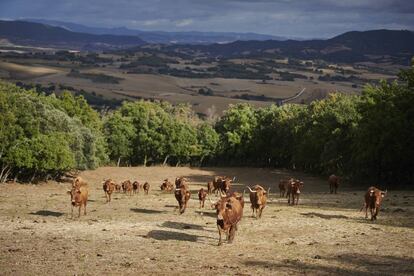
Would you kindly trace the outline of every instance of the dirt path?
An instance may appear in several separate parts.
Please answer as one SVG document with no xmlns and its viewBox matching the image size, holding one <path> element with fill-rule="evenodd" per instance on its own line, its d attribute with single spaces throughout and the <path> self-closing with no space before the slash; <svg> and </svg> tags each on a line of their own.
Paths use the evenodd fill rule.
<svg viewBox="0 0 414 276">
<path fill-rule="evenodd" d="M 338 195 L 329 195 L 326 180 L 287 171 L 241 168 L 207 168 L 199 169 L 162 167 L 140 168 L 117 168 L 107 167 L 81 173 L 90 184 L 90 199 L 88 203 L 88 215 L 71 220 L 69 198 L 66 192 L 70 184 L 51 183 L 35 185 L 9 184 L 0 185 L 0 275 L 7 275 L 113 275 L 126 274 L 193 275 L 216 275 L 335 274 L 371 275 L 388 274 L 414 275 L 414 192 L 389 191 L 376 224 L 365 220 L 359 210 L 362 204 L 363 191 L 356 191 L 349 187 L 341 187 Z M 217 247 L 218 237 L 213 209 L 199 210 L 196 191 L 215 175 L 236 176 L 236 190 L 243 191 L 245 185 L 260 184 L 271 189 L 271 199 L 259 221 L 251 217 L 250 204 L 246 204 L 243 218 L 233 243 Z M 152 183 L 152 189 L 148 196 L 141 194 L 130 196 L 116 192 L 111 203 L 106 204 L 100 181 L 104 178 L 112 178 L 116 180 L 135 179 Z M 189 209 L 182 215 L 178 215 L 174 195 L 159 192 L 161 181 L 166 178 L 173 179 L 177 176 L 185 176 L 190 179 L 193 192 Z M 303 179 L 306 185 L 298 206 L 288 207 L 285 199 L 279 199 L 277 187 L 278 179 L 290 175 Z"/>
</svg>

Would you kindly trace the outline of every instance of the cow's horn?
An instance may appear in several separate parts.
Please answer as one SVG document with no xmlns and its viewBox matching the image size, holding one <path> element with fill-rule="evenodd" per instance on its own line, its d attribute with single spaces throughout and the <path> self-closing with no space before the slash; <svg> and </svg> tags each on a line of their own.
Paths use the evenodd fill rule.
<svg viewBox="0 0 414 276">
<path fill-rule="evenodd" d="M 250 192 L 255 193 L 253 192 L 258 192 L 253 190 L 248 186 L 246 186 L 250 191 Z"/>
<path fill-rule="evenodd" d="M 232 182 L 235 182 L 236 178 L 236 176 L 234 176 L 232 180 Z"/>
<path fill-rule="evenodd" d="M 270 186 L 267 191 L 268 195 L 270 195 Z"/>
</svg>

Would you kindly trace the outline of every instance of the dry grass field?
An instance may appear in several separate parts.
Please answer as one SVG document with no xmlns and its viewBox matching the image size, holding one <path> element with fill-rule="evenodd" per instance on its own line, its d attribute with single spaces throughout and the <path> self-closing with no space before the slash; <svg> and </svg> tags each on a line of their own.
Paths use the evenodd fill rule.
<svg viewBox="0 0 414 276">
<path fill-rule="evenodd" d="M 348 184 L 342 184 L 337 195 L 329 195 L 326 180 L 295 172 L 252 168 L 191 168 L 153 167 L 123 168 L 105 167 L 92 171 L 86 171 L 81 174 L 89 183 L 90 194 L 86 216 L 70 218 L 70 197 L 66 193 L 71 183 L 15 184 L 0 184 L 0 275 L 135 275 L 146 274 L 169 275 L 271 275 L 414 275 L 414 192 L 389 191 L 383 203 L 377 222 L 367 221 L 359 210 L 362 205 L 364 191 L 355 189 Z M 270 199 L 261 219 L 252 219 L 247 194 L 243 218 L 239 226 L 234 243 L 217 246 L 218 238 L 214 211 L 208 208 L 199 210 L 196 191 L 215 175 L 237 176 L 234 190 L 243 191 L 245 185 L 261 184 L 272 189 Z M 135 178 L 141 182 L 148 181 L 152 185 L 150 194 L 146 196 L 141 191 L 138 195 L 128 196 L 122 193 L 114 193 L 112 203 L 106 203 L 101 184 L 102 178 L 112 178 L 118 181 Z M 183 215 L 178 214 L 173 194 L 160 192 L 159 186 L 164 178 L 174 179 L 177 175 L 190 178 L 192 193 L 189 207 Z M 276 187 L 281 177 L 293 176 L 303 180 L 305 186 L 298 206 L 288 206 L 286 199 L 280 197 Z"/>
<path fill-rule="evenodd" d="M 207 114 L 214 108 L 219 116 L 230 104 L 245 102 L 258 107 L 268 106 L 276 102 L 270 99 L 287 98 L 293 96 L 305 88 L 303 95 L 292 101 L 298 103 L 305 102 L 307 103 L 316 98 L 322 98 L 331 92 L 339 91 L 345 93 L 357 93 L 362 89 L 353 87 L 351 82 L 340 82 L 318 81 L 318 74 L 306 71 L 287 69 L 282 70 L 304 75 L 312 79 L 297 79 L 293 81 L 268 80 L 264 83 L 260 80 L 228 78 L 187 78 L 156 74 L 127 74 L 122 70 L 118 68 L 119 64 L 108 65 L 104 67 L 93 65 L 81 65 L 65 61 L 54 61 L 43 59 L 10 59 L 0 62 L 0 78 L 13 81 L 23 81 L 27 83 L 40 84 L 46 86 L 52 84 L 69 86 L 77 90 L 84 90 L 89 93 L 94 93 L 106 99 L 127 99 L 131 100 L 142 99 L 156 99 L 169 101 L 174 104 L 183 102 L 191 104 L 196 112 Z M 118 83 L 104 83 L 94 82 L 89 79 L 71 77 L 67 75 L 71 69 L 76 69 L 83 73 L 102 74 L 123 79 Z M 378 79 L 390 77 L 385 75 L 374 74 L 360 69 L 361 77 L 372 79 Z M 214 96 L 207 96 L 199 94 L 200 88 L 213 90 Z M 242 97 L 247 95 L 254 97 L 249 99 Z M 254 62 L 254 60 L 244 60 L 244 62 Z M 236 64 L 242 61 L 232 60 Z"/>
</svg>

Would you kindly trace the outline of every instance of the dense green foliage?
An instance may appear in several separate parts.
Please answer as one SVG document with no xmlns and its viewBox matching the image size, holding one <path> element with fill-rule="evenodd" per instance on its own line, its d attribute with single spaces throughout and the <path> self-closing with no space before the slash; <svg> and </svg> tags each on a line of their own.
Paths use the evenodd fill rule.
<svg viewBox="0 0 414 276">
<path fill-rule="evenodd" d="M 361 95 L 330 94 L 327 98 L 304 105 L 289 104 L 278 107 L 274 105 L 264 108 L 255 108 L 247 104 L 231 105 L 216 122 L 203 122 L 194 113 L 189 106 L 147 101 L 124 102 L 120 108 L 101 117 L 90 107 L 82 96 L 73 96 L 68 92 L 60 96 L 39 94 L 32 90 L 28 91 L 9 84 L 0 83 L 0 182 L 9 177 L 24 177 L 57 175 L 68 170 L 94 168 L 109 161 L 121 165 L 169 164 L 261 166 L 293 168 L 324 175 L 333 173 L 348 177 L 356 182 L 393 186 L 414 185 L 414 67 L 400 73 L 398 82 L 388 83 L 384 81 L 377 86 L 367 85 Z"/>
<path fill-rule="evenodd" d="M 82 97 L 74 97 L 69 93 L 64 93 L 61 97 L 40 95 L 32 91 L 27 91 L 5 83 L 0 83 L 0 138 L 2 142 L 0 146 L 0 182 L 9 177 L 19 178 L 50 177 L 55 177 L 66 171 L 73 169 L 83 169 L 94 168 L 107 162 L 106 147 L 106 142 L 101 132 L 101 122 L 98 115 L 86 102 Z"/>
</svg>

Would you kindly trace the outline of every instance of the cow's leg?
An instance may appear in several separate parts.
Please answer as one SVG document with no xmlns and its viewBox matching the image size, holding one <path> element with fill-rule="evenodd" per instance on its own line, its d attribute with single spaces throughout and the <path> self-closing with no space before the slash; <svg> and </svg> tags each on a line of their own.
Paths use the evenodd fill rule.
<svg viewBox="0 0 414 276">
<path fill-rule="evenodd" d="M 79 205 L 78 214 L 78 218 L 80 218 L 81 210 L 82 204 Z"/>
<path fill-rule="evenodd" d="M 110 193 L 109 196 L 109 202 L 111 202 L 111 197 L 112 193 Z"/>
<path fill-rule="evenodd" d="M 299 195 L 298 193 L 296 200 L 296 205 L 298 205 L 299 199 Z"/>
<path fill-rule="evenodd" d="M 237 228 L 236 225 L 232 225 L 229 231 L 229 234 L 228 243 L 232 244 L 231 243 L 233 242 Z"/>
<path fill-rule="evenodd" d="M 258 210 L 259 214 L 258 212 L 258 218 L 261 218 L 263 209 L 263 206 L 260 206 Z"/>
<path fill-rule="evenodd" d="M 219 239 L 218 246 L 222 245 L 222 232 L 223 230 L 218 226 L 219 235 Z"/>
<path fill-rule="evenodd" d="M 73 220 L 73 213 L 74 207 L 75 206 L 71 205 L 71 217 Z"/>
</svg>

